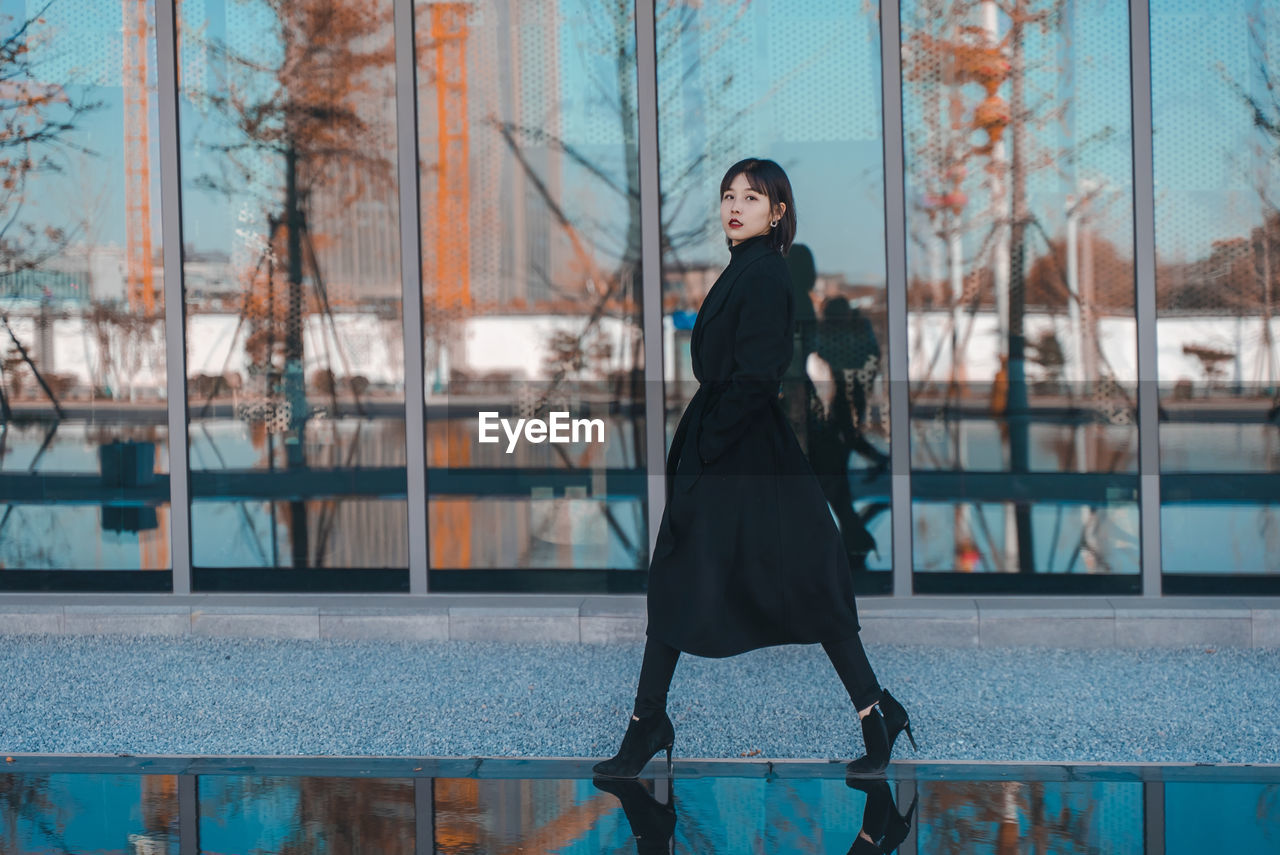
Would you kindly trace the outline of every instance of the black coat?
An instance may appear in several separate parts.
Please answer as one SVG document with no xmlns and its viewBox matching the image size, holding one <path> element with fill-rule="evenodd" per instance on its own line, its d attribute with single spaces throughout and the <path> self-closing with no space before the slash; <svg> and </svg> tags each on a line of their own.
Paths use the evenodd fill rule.
<svg viewBox="0 0 1280 855">
<path fill-rule="evenodd" d="M 851 572 L 839 534 L 818 481 L 778 401 L 779 384 L 793 356 L 794 299 L 784 258 L 761 235 L 733 246 L 730 263 L 706 295 L 691 334 L 692 369 L 700 385 L 680 419 L 666 463 L 667 497 L 649 570 L 647 634 L 678 649 L 703 657 L 724 657 L 770 645 L 845 640 L 859 631 Z"/>
</svg>

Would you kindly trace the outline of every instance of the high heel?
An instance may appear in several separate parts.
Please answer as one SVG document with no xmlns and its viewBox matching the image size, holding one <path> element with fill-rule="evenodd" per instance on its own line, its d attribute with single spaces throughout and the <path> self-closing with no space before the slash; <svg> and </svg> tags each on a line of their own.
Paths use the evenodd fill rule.
<svg viewBox="0 0 1280 855">
<path fill-rule="evenodd" d="M 913 750 L 918 752 L 918 747 L 911 730 L 909 716 L 904 707 L 887 690 L 882 688 L 881 692 L 882 696 L 879 705 L 883 712 L 891 751 L 898 735 L 905 730 L 912 746 Z"/>
<path fill-rule="evenodd" d="M 630 719 L 619 750 L 616 755 L 593 766 L 595 774 L 619 778 L 635 778 L 657 752 L 667 749 L 667 775 L 672 775 L 672 752 L 674 740 L 674 727 L 664 709 L 646 716 Z"/>
</svg>

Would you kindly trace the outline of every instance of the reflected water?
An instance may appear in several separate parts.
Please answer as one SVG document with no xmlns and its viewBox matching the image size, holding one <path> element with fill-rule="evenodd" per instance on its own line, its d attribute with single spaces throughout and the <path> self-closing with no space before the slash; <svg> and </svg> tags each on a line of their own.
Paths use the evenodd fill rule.
<svg viewBox="0 0 1280 855">
<path fill-rule="evenodd" d="M 674 776 L 619 780 L 586 777 L 586 761 L 350 759 L 180 759 L 18 757 L 0 777 L 0 851 L 8 853 L 245 853 L 765 853 L 1106 853 L 1275 852 L 1280 844 L 1280 770 L 1262 767 L 1080 767 L 961 764 L 897 764 L 888 780 L 862 781 L 843 778 L 843 764 L 816 761 L 762 762 L 711 761 L 680 763 Z"/>
</svg>

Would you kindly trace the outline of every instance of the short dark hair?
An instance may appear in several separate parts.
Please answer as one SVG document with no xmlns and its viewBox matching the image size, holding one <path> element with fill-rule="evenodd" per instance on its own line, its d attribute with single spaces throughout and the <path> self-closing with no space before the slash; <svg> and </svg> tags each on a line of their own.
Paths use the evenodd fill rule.
<svg viewBox="0 0 1280 855">
<path fill-rule="evenodd" d="M 735 163 L 725 174 L 720 186 L 721 197 L 738 175 L 744 175 L 752 189 L 763 194 L 769 199 L 771 207 L 779 203 L 785 204 L 785 210 L 778 224 L 769 234 L 769 244 L 786 256 L 795 237 L 797 223 L 792 189 L 788 178 L 781 166 L 772 160 L 757 158 L 747 158 Z M 732 240 L 725 238 L 730 245 Z"/>
</svg>

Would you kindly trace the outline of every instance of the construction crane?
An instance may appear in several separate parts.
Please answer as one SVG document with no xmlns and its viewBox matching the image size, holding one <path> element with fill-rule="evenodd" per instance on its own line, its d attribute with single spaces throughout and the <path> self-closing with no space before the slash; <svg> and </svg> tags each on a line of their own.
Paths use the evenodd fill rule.
<svg viewBox="0 0 1280 855">
<path fill-rule="evenodd" d="M 425 310 L 439 318 L 459 319 L 472 308 L 470 258 L 470 121 L 468 103 L 467 52 L 469 3 L 439 2 L 417 7 L 429 19 L 419 31 L 429 34 L 429 39 L 419 52 L 421 77 L 434 87 L 436 126 L 435 204 L 427 206 L 422 218 L 423 246 L 431 247 L 431 264 L 423 266 Z M 428 504 L 428 530 L 431 535 L 430 567 L 471 567 L 472 505 L 464 500 L 438 500 Z M 432 467 L 456 467 L 469 465 L 470 439 L 446 421 L 427 435 L 427 464 Z"/>
<path fill-rule="evenodd" d="M 148 19 L 149 0 L 122 0 L 123 26 L 123 66 L 122 70 L 126 217 L 126 292 L 130 310 L 149 318 L 155 315 L 155 296 L 153 276 L 150 197 L 151 193 L 149 123 L 148 47 L 153 26 Z"/>
</svg>

